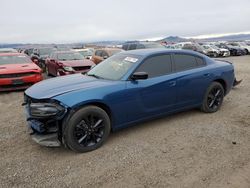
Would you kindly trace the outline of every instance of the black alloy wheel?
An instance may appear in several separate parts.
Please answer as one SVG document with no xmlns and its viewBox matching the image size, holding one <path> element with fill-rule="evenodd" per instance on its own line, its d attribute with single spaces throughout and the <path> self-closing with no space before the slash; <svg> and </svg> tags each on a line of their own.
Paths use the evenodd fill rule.
<svg viewBox="0 0 250 188">
<path fill-rule="evenodd" d="M 222 104 L 224 97 L 224 92 L 225 92 L 223 87 L 220 83 L 216 82 L 214 82 L 208 87 L 207 91 L 203 100 L 203 104 L 202 105 L 201 110 L 208 113 L 212 113 L 218 111 Z"/>
<path fill-rule="evenodd" d="M 100 142 L 104 135 L 104 130 L 105 128 L 103 124 L 103 119 L 101 119 L 101 117 L 96 116 L 92 114 L 90 114 L 84 118 L 80 123 L 76 125 L 74 131 L 74 135 L 78 143 L 83 146 L 86 147 L 92 146 Z"/>
<path fill-rule="evenodd" d="M 223 97 L 223 92 L 221 88 L 219 87 L 214 87 L 209 93 L 207 100 L 207 104 L 209 108 L 213 109 L 217 109 L 221 104 Z"/>
<path fill-rule="evenodd" d="M 75 112 L 69 120 L 67 124 L 64 129 L 64 141 L 66 145 L 67 146 L 74 151 L 79 152 L 85 152 L 94 150 L 100 147 L 107 139 L 109 135 L 111 127 L 110 123 L 110 119 L 106 112 L 102 109 L 96 106 L 86 106 Z"/>
</svg>

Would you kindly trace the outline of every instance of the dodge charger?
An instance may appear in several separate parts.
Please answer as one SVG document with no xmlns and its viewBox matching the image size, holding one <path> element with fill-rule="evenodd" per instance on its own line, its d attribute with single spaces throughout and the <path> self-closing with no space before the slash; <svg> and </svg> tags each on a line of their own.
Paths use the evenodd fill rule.
<svg viewBox="0 0 250 188">
<path fill-rule="evenodd" d="M 107 139 L 111 131 L 113 131 L 133 125 L 143 121 L 194 108 L 199 108 L 206 113 L 212 113 L 217 111 L 221 107 L 224 96 L 228 94 L 233 86 L 234 80 L 234 68 L 232 64 L 228 62 L 220 60 L 214 60 L 202 54 L 196 52 L 185 50 L 149 49 L 121 52 L 105 60 L 93 68 L 86 74 L 77 74 L 46 80 L 34 85 L 25 91 L 24 104 L 26 110 L 28 126 L 31 130 L 31 136 L 34 141 L 45 146 L 58 146 L 63 145 L 72 150 L 78 152 L 86 152 L 99 148 Z"/>
</svg>

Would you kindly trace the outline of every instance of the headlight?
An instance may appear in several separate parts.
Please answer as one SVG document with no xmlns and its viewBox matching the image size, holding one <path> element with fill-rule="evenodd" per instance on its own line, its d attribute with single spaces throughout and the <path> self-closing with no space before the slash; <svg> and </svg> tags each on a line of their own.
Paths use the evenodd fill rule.
<svg viewBox="0 0 250 188">
<path fill-rule="evenodd" d="M 69 71 L 70 72 L 75 70 L 71 67 L 69 66 L 65 66 L 62 68 L 66 71 Z"/>
<path fill-rule="evenodd" d="M 31 103 L 30 106 L 30 112 L 31 116 L 40 117 L 46 117 L 55 116 L 63 112 L 64 111 L 64 107 L 60 106 L 59 104 L 51 103 Z"/>
</svg>

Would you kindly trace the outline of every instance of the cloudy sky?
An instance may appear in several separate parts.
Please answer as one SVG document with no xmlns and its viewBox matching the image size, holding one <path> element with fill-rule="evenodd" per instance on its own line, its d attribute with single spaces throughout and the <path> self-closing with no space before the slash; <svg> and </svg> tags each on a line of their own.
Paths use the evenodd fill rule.
<svg viewBox="0 0 250 188">
<path fill-rule="evenodd" d="M 204 36 L 217 34 L 247 32 L 250 33 L 250 0 L 237 0 L 233 1 L 225 0 L 208 0 L 206 1 L 196 0 L 100 0 L 0 0 L 0 43 L 27 42 L 47 43 L 56 42 L 85 42 L 103 40 L 123 40 L 148 39 L 168 36 L 170 35 L 187 37 L 192 36 Z"/>
</svg>

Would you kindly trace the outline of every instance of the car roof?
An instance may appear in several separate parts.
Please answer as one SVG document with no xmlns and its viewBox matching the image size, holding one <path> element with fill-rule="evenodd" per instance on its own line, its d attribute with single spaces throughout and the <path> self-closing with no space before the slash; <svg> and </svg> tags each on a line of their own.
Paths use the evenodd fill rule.
<svg viewBox="0 0 250 188">
<path fill-rule="evenodd" d="M 17 52 L 17 50 L 13 48 L 0 48 L 0 52 L 5 52 L 5 51 L 12 52 Z M 6 52 L 6 53 L 7 53 L 8 52 Z"/>
<path fill-rule="evenodd" d="M 0 53 L 0 56 L 17 56 L 21 55 L 26 56 L 26 54 L 15 52 L 10 52 L 6 53 Z"/>
<path fill-rule="evenodd" d="M 65 50 L 63 51 L 55 51 L 51 53 L 59 54 L 70 53 L 77 53 L 77 51 L 71 50 Z"/>
<path fill-rule="evenodd" d="M 123 49 L 119 48 L 98 48 L 94 50 L 99 50 L 112 51 L 117 51 L 118 50 L 123 51 Z"/>
<path fill-rule="evenodd" d="M 173 49 L 169 49 L 155 48 L 151 48 L 149 49 L 143 49 L 133 50 L 121 52 L 121 54 L 135 55 L 147 57 L 147 56 L 163 53 L 184 53 L 192 55 L 204 56 L 203 55 L 197 52 L 190 50 Z"/>
</svg>

